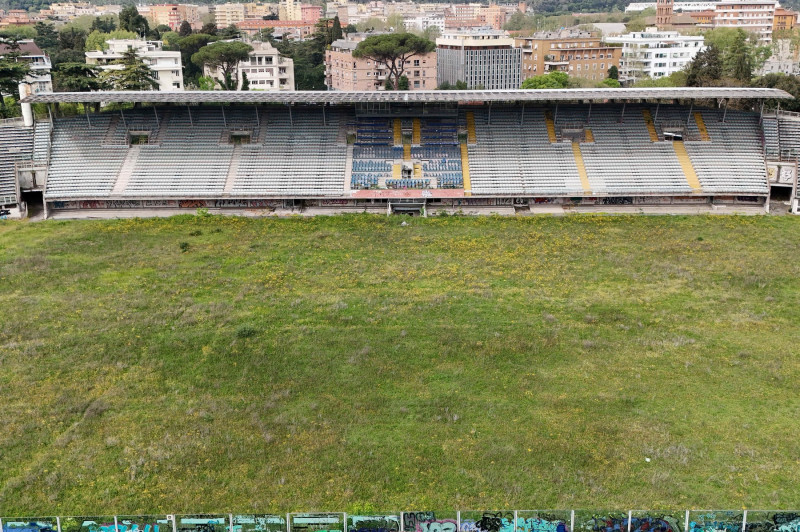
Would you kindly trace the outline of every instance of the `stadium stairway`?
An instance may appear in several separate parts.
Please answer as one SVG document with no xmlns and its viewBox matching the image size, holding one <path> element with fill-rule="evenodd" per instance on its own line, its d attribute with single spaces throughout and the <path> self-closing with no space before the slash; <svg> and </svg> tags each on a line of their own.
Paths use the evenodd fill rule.
<svg viewBox="0 0 800 532">
<path fill-rule="evenodd" d="M 225 193 L 230 193 L 233 189 L 239 169 L 242 151 L 242 145 L 240 144 L 234 146 L 230 164 L 227 175 L 224 190 Z"/>
<path fill-rule="evenodd" d="M 593 143 L 594 141 L 594 137 L 592 132 L 591 129 L 586 128 L 585 131 L 585 142 L 589 143 Z"/>
<path fill-rule="evenodd" d="M 402 178 L 402 164 L 394 164 L 393 167 L 392 171 L 393 179 L 394 179 L 398 180 Z"/>
<path fill-rule="evenodd" d="M 674 141 L 672 144 L 678 160 L 685 175 L 689 185 L 695 193 L 700 193 L 702 190 L 697 174 L 693 166 L 690 158 L 687 152 L 683 141 Z"/>
<path fill-rule="evenodd" d="M 412 144 L 417 145 L 421 145 L 421 122 L 419 118 L 414 118 L 413 123 Z"/>
<path fill-rule="evenodd" d="M 141 150 L 141 145 L 132 145 L 129 149 L 125 157 L 112 190 L 112 194 L 117 195 L 122 194 L 125 190 L 136 166 L 136 163 Z"/>
<path fill-rule="evenodd" d="M 399 146 L 403 143 L 402 138 L 402 119 L 396 118 L 393 122 L 394 145 Z"/>
<path fill-rule="evenodd" d="M 659 140 L 658 134 L 651 114 L 649 109 L 643 109 L 642 112 L 650 137 L 651 142 L 658 142 Z"/>
<path fill-rule="evenodd" d="M 476 134 L 474 112 L 469 110 L 466 114 L 467 128 L 467 140 L 469 144 L 477 144 L 477 138 Z"/>
<path fill-rule="evenodd" d="M 551 112 L 547 111 L 545 114 L 546 125 L 547 129 L 548 137 L 550 143 L 556 143 L 557 139 L 555 127 L 555 123 Z"/>
<path fill-rule="evenodd" d="M 706 126 L 701 112 L 695 112 L 694 115 L 695 120 L 700 136 L 701 140 L 707 142 L 711 141 L 711 139 Z"/>
<path fill-rule="evenodd" d="M 466 143 L 462 142 L 460 145 L 461 155 L 462 174 L 463 180 L 463 184 L 465 196 L 471 196 L 471 185 L 469 165 L 468 149 Z M 474 119 L 473 124 L 474 126 Z"/>
<path fill-rule="evenodd" d="M 585 166 L 579 142 L 573 140 L 572 145 L 572 150 L 583 190 L 585 194 L 591 194 L 591 188 Z"/>
<path fill-rule="evenodd" d="M 403 159 L 407 161 L 411 160 L 411 145 L 409 144 L 404 144 L 403 147 Z"/>
</svg>

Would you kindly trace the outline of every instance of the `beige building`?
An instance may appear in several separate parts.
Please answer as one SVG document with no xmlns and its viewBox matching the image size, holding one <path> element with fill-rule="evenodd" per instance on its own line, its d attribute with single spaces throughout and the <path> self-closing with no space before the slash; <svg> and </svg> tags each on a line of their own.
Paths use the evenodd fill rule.
<svg viewBox="0 0 800 532">
<path fill-rule="evenodd" d="M 368 35 L 362 34 L 352 34 L 346 39 L 334 41 L 326 52 L 325 66 L 326 70 L 326 84 L 329 90 L 354 91 L 369 91 L 384 90 L 389 71 L 386 67 L 367 59 L 354 59 L 351 54 L 360 41 Z M 431 90 L 437 88 L 436 63 L 436 52 L 423 55 L 410 57 L 406 62 L 404 75 L 409 79 L 409 90 Z"/>
<path fill-rule="evenodd" d="M 249 60 L 239 63 L 237 70 L 238 83 L 237 88 L 241 88 L 245 72 L 249 82 L 249 91 L 294 91 L 295 87 L 293 60 L 281 56 L 276 48 L 274 48 L 269 42 L 250 42 L 254 50 L 249 53 Z M 223 75 L 220 69 L 213 71 L 206 66 L 203 73 L 221 80 Z"/>
<path fill-rule="evenodd" d="M 150 41 L 131 39 L 113 39 L 106 41 L 109 48 L 105 50 L 89 51 L 85 53 L 87 64 L 99 66 L 103 70 L 120 70 L 123 66 L 113 63 L 122 58 L 122 54 L 130 49 L 134 49 L 149 67 L 158 81 L 160 91 L 179 91 L 184 90 L 181 55 L 179 51 L 163 51 L 161 41 Z"/>
<path fill-rule="evenodd" d="M 217 4 L 214 10 L 215 22 L 218 28 L 226 28 L 232 25 L 236 25 L 245 19 L 245 5 L 241 3 L 228 3 L 226 4 Z"/>
<path fill-rule="evenodd" d="M 180 26 L 183 21 L 187 21 L 194 29 L 199 29 L 203 26 L 198 12 L 198 5 L 180 4 L 159 4 L 149 6 L 149 13 L 148 17 L 152 22 L 154 26 L 161 25 L 167 25 L 174 31 L 179 30 Z"/>
<path fill-rule="evenodd" d="M 613 66 L 619 67 L 622 47 L 604 44 L 599 37 L 585 31 L 567 29 L 555 32 L 541 32 L 529 37 L 516 37 L 515 44 L 522 49 L 522 80 L 554 71 L 565 71 L 571 76 L 580 77 L 592 80 L 601 80 L 607 77 L 607 70 Z"/>
</svg>

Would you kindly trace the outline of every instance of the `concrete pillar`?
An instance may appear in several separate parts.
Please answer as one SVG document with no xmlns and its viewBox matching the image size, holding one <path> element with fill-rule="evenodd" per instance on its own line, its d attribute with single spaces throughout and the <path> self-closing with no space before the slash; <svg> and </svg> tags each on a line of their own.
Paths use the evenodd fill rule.
<svg viewBox="0 0 800 532">
<path fill-rule="evenodd" d="M 20 103 L 24 124 L 27 127 L 32 127 L 34 123 L 32 108 L 30 103 Z M 30 86 L 26 83 L 20 83 L 18 87 L 19 89 L 19 94 L 21 99 L 26 97 L 30 95 L 31 91 Z"/>
</svg>

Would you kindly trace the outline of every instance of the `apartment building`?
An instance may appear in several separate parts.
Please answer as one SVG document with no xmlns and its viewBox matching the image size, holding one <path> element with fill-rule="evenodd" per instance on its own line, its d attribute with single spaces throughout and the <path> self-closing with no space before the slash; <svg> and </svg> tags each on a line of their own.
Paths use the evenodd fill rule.
<svg viewBox="0 0 800 532">
<path fill-rule="evenodd" d="M 240 3 L 229 3 L 225 4 L 217 4 L 214 8 L 215 25 L 219 28 L 226 28 L 232 25 L 239 25 L 237 24 L 245 19 L 245 15 L 246 9 L 244 4 Z"/>
<path fill-rule="evenodd" d="M 164 51 L 162 41 L 149 41 L 133 39 L 114 39 L 106 41 L 109 49 L 103 50 L 89 51 L 85 53 L 87 64 L 96 65 L 103 70 L 114 70 L 121 69 L 122 65 L 114 63 L 123 57 L 123 53 L 131 49 L 135 50 L 137 54 L 149 67 L 158 81 L 160 91 L 179 91 L 184 90 L 181 55 L 179 51 Z"/>
<path fill-rule="evenodd" d="M 363 34 L 350 34 L 347 39 L 335 40 L 326 52 L 325 65 L 326 86 L 331 90 L 354 91 L 369 91 L 384 90 L 389 71 L 385 66 L 368 59 L 354 59 L 351 54 L 358 44 L 369 35 Z M 409 90 L 431 90 L 437 88 L 436 59 L 436 53 L 432 52 L 427 54 L 410 57 L 406 62 L 404 75 L 409 79 Z"/>
<path fill-rule="evenodd" d="M 250 42 L 254 49 L 249 54 L 249 59 L 238 64 L 237 71 L 238 83 L 236 88 L 241 89 L 245 72 L 249 82 L 249 90 L 268 91 L 294 91 L 295 87 L 293 60 L 281 56 L 277 49 L 268 42 Z M 205 66 L 204 73 L 218 79 L 224 77 L 221 69 L 212 70 Z"/>
<path fill-rule="evenodd" d="M 50 59 L 44 51 L 35 44 L 33 40 L 22 40 L 18 42 L 19 47 L 16 51 L 18 54 L 16 61 L 28 63 L 30 69 L 23 83 L 29 87 L 26 93 L 34 94 L 53 91 L 51 72 L 51 63 Z M 6 44 L 0 42 L 0 58 L 11 51 L 10 47 Z"/>
<path fill-rule="evenodd" d="M 148 17 L 154 26 L 161 25 L 167 25 L 174 31 L 178 31 L 183 21 L 187 21 L 194 29 L 200 29 L 202 25 L 197 5 L 183 4 L 158 4 L 149 6 L 149 13 Z"/>
<path fill-rule="evenodd" d="M 798 25 L 798 12 L 789 10 L 782 7 L 776 7 L 774 14 L 773 27 L 773 31 L 790 30 Z"/>
<path fill-rule="evenodd" d="M 748 32 L 758 34 L 759 44 L 771 44 L 776 6 L 776 0 L 749 0 L 745 2 L 720 2 L 715 5 L 714 16 L 712 23 L 714 27 L 731 27 L 740 28 Z"/>
<path fill-rule="evenodd" d="M 264 20 L 258 19 L 247 19 L 236 25 L 240 31 L 251 36 L 257 35 L 262 29 L 271 28 L 274 30 L 273 34 L 276 38 L 280 36 L 284 39 L 305 39 L 314 33 L 316 24 L 297 21 Z"/>
<path fill-rule="evenodd" d="M 619 78 L 621 82 L 633 82 L 644 77 L 657 79 L 682 70 L 695 56 L 699 52 L 705 49 L 703 36 L 695 36 L 683 35 L 675 31 L 658 31 L 655 27 L 651 27 L 642 32 L 635 32 L 624 35 L 607 37 L 606 41 L 612 43 L 622 43 L 621 57 L 619 61 Z"/>
<path fill-rule="evenodd" d="M 528 37 L 515 37 L 515 45 L 522 50 L 522 80 L 534 76 L 556 71 L 566 72 L 570 75 L 598 81 L 607 77 L 607 70 L 613 66 L 619 67 L 619 61 L 622 54 L 622 46 L 603 43 L 601 39 L 590 32 L 572 29 L 551 32 L 540 32 Z"/>
<path fill-rule="evenodd" d="M 436 39 L 437 75 L 438 86 L 444 83 L 454 84 L 463 80 L 469 88 L 482 88 L 488 90 L 519 88 L 521 83 L 521 64 L 522 50 L 516 46 L 513 38 L 505 31 L 486 28 L 471 30 L 446 31 L 442 37 Z"/>
</svg>

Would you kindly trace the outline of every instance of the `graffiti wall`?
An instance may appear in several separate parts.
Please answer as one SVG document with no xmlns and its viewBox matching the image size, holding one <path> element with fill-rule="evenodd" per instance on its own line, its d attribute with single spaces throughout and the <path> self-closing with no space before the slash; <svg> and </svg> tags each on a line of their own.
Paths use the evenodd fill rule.
<svg viewBox="0 0 800 532">
<path fill-rule="evenodd" d="M 299 513 L 290 515 L 290 532 L 333 532 L 335 531 L 344 532 L 345 523 L 343 513 Z"/>
<path fill-rule="evenodd" d="M 65 517 L 60 519 L 61 532 L 114 532 L 115 529 L 114 516 L 83 516 L 81 517 Z"/>
<path fill-rule="evenodd" d="M 567 511 L 517 511 L 516 532 L 571 532 L 570 524 L 571 518 L 571 512 Z"/>
<path fill-rule="evenodd" d="M 461 532 L 514 532 L 514 515 L 513 511 L 487 511 L 479 512 L 471 511 L 461 512 L 460 519 L 460 527 Z"/>
<path fill-rule="evenodd" d="M 56 517 L 50 517 L 46 518 L 2 518 L 2 532 L 57 532 L 58 529 Z"/>
<path fill-rule="evenodd" d="M 689 514 L 689 532 L 742 532 L 742 528 L 744 516 L 742 512 L 730 511 L 691 511 Z"/>
<path fill-rule="evenodd" d="M 196 514 L 192 515 L 175 515 L 177 532 L 229 532 L 229 515 L 211 515 Z"/>
<path fill-rule="evenodd" d="M 401 516 L 398 512 L 397 514 L 373 515 L 347 515 L 347 532 L 400 532 L 401 526 Z"/>
<path fill-rule="evenodd" d="M 286 532 L 286 521 L 284 517 L 270 514 L 234 514 L 232 517 L 232 532 Z"/>
<path fill-rule="evenodd" d="M 643 511 L 633 511 L 631 514 L 631 524 L 630 528 L 631 532 L 685 532 L 685 512 L 665 512 Z"/>
<path fill-rule="evenodd" d="M 575 531 L 582 532 L 627 532 L 628 526 L 628 512 L 607 512 L 575 511 Z"/>
<path fill-rule="evenodd" d="M 746 532 L 800 532 L 800 512 L 778 512 L 756 511 L 754 512 L 748 512 L 746 518 Z"/>
<path fill-rule="evenodd" d="M 458 529 L 458 517 L 456 512 L 429 512 L 404 512 L 402 516 L 404 532 L 456 532 Z"/>
<path fill-rule="evenodd" d="M 271 209 L 280 208 L 284 206 L 283 200 L 235 199 L 226 199 L 224 200 L 93 200 L 71 201 L 54 201 L 49 204 L 54 209 L 130 209 L 153 208 L 184 208 L 188 209 L 207 208 L 238 208 Z"/>
</svg>

